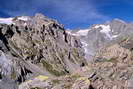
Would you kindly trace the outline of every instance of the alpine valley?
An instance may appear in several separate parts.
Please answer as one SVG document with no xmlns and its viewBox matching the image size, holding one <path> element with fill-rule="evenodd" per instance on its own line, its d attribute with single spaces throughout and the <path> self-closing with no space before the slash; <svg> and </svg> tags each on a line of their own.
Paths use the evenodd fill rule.
<svg viewBox="0 0 133 89">
<path fill-rule="evenodd" d="M 49 18 L 40 14 L 35 14 L 35 16 L 20 16 L 9 18 L 0 18 L 0 89 L 133 89 L 133 29 L 133 23 L 127 23 L 119 19 L 115 19 L 104 24 L 97 24 L 93 25 L 86 29 L 70 30 L 64 29 L 63 25 L 58 23 L 57 21 Z"/>
</svg>

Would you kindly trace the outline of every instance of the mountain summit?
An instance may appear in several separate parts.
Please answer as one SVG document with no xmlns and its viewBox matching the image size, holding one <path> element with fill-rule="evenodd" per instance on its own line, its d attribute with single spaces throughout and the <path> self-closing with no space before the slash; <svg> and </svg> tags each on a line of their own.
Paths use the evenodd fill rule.
<svg viewBox="0 0 133 89">
<path fill-rule="evenodd" d="M 14 85 L 16 84 L 14 83 L 19 84 L 35 76 L 43 75 L 52 77 L 56 76 L 60 76 L 68 74 L 73 74 L 74 70 L 79 69 L 83 66 L 86 65 L 86 60 L 84 59 L 84 55 L 83 50 L 82 50 L 80 41 L 78 40 L 74 37 L 66 33 L 66 32 L 62 25 L 61 26 L 58 22 L 48 18 L 40 14 L 36 14 L 34 17 L 22 16 L 13 18 L 1 19 L 0 20 L 0 49 L 0 73 L 1 77 L 0 88 L 3 89 L 17 89 L 15 88 L 11 88 L 9 83 L 9 87 L 5 85 L 8 84 L 8 82 L 5 81 L 11 81 Z M 5 77 L 7 79 L 4 81 Z"/>
</svg>

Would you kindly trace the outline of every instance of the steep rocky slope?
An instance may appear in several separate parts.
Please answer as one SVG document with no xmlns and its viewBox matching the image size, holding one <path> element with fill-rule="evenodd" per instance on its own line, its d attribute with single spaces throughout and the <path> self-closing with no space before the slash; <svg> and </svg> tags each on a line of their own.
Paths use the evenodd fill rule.
<svg viewBox="0 0 133 89">
<path fill-rule="evenodd" d="M 94 25 L 88 29 L 82 30 L 66 31 L 61 24 L 54 20 L 48 18 L 40 14 L 36 14 L 36 15 L 32 17 L 26 16 L 21 16 L 13 18 L 5 18 L 7 19 L 0 18 L 0 89 L 132 89 L 133 77 L 133 35 L 132 37 L 133 31 L 133 25 L 130 23 L 126 23 L 123 21 L 116 19 L 110 22 L 104 24 Z"/>
<path fill-rule="evenodd" d="M 26 88 L 24 89 L 28 89 L 29 87 L 32 89 L 47 89 L 45 88 L 52 89 L 133 89 L 133 84 L 132 86 L 133 80 L 133 41 L 133 37 L 129 37 L 131 36 L 125 38 L 120 41 L 113 44 L 109 45 L 102 49 L 98 51 L 93 59 L 93 62 L 88 64 L 86 67 L 82 67 L 82 68 L 79 73 L 78 69 L 77 71 L 76 69 L 74 74 L 68 75 L 56 78 L 52 78 L 52 79 L 45 76 L 39 76 L 26 82 L 21 84 L 18 88 L 23 89 L 24 86 Z M 43 85 L 40 85 L 41 84 Z"/>
<path fill-rule="evenodd" d="M 100 50 L 97 54 L 94 59 L 94 64 L 92 66 L 93 70 L 95 70 L 95 76 L 92 77 L 94 78 L 91 78 L 93 82 L 92 83 L 93 88 L 96 89 L 132 89 L 133 87 L 132 83 L 133 83 L 133 52 L 132 47 L 133 49 L 133 38 L 131 37 L 127 37 L 129 38 L 126 38 L 121 41 L 109 46 L 105 48 Z"/>
<path fill-rule="evenodd" d="M 64 75 L 73 73 L 74 71 L 75 70 L 80 68 L 85 65 L 86 65 L 86 60 L 85 62 L 84 55 L 83 50 L 82 50 L 80 41 L 78 40 L 74 37 L 66 33 L 62 25 L 58 23 L 58 22 L 48 18 L 40 14 L 36 14 L 34 17 L 30 17 L 26 16 L 11 18 L 4 20 L 5 19 L 0 19 L 1 22 L 0 27 L 0 80 L 1 78 L 0 85 L 0 89 L 16 89 L 15 87 L 19 84 L 35 76 L 42 75 L 49 76 L 51 77 Z"/>
</svg>

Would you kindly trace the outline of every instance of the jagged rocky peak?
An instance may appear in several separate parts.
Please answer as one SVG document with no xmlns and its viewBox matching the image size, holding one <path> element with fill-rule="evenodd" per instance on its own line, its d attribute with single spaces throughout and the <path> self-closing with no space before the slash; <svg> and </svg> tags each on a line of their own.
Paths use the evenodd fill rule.
<svg viewBox="0 0 133 89">
<path fill-rule="evenodd" d="M 0 50 L 2 54 L 0 56 L 1 61 L 0 62 L 0 70 L 1 79 L 7 78 L 7 80 L 15 80 L 11 82 L 17 81 L 15 82 L 20 83 L 21 83 L 30 78 L 34 76 L 40 75 L 55 76 L 60 76 L 73 73 L 75 69 L 79 69 L 81 68 L 87 64 L 85 59 L 84 58 L 84 53 L 79 40 L 72 36 L 66 33 L 66 32 L 63 26 L 56 21 L 48 18 L 44 16 L 41 14 L 36 14 L 35 16 L 31 17 L 25 16 L 17 17 L 13 18 L 12 23 L 9 24 L 7 23 L 0 22 Z M 2 82 L 0 82 L 0 84 L 6 82 L 2 80 Z M 4 89 L 12 89 L 8 87 L 7 87 Z M 0 88 L 2 87 L 1 85 Z"/>
</svg>

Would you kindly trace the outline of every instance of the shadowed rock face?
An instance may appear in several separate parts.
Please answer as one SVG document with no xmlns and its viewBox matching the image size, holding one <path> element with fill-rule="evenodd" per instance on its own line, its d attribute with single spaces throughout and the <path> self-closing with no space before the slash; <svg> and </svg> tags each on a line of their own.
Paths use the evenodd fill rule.
<svg viewBox="0 0 133 89">
<path fill-rule="evenodd" d="M 0 88 L 4 89 L 2 85 L 2 83 L 7 82 L 2 80 L 6 77 L 7 77 L 7 81 L 11 79 L 15 86 L 15 83 L 19 84 L 32 77 L 37 75 L 58 76 L 69 74 L 73 73 L 75 69 L 80 68 L 84 63 L 86 66 L 86 60 L 85 62 L 84 55 L 83 50 L 82 50 L 80 41 L 78 40 L 74 37 L 66 33 L 62 25 L 60 24 L 56 21 L 50 19 L 40 14 L 37 14 L 33 17 L 25 17 L 26 19 L 18 17 L 14 18 L 12 24 L 0 24 L 0 71 L 1 79 L 2 79 L 0 83 L 1 84 Z M 14 89 L 16 88 L 11 88 L 7 87 L 6 89 Z"/>
</svg>

